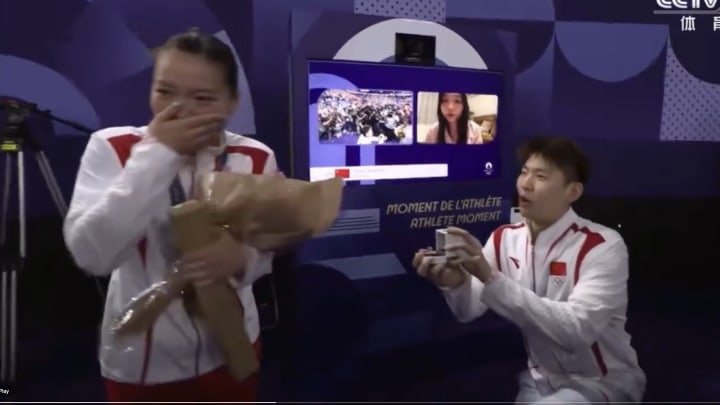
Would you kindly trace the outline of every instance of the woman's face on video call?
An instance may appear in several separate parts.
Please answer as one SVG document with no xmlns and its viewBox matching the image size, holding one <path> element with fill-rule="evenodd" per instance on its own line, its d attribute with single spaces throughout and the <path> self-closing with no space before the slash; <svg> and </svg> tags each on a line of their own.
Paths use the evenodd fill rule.
<svg viewBox="0 0 720 405">
<path fill-rule="evenodd" d="M 237 101 L 226 82 L 224 69 L 221 65 L 210 62 L 202 56 L 188 53 L 173 49 L 163 51 L 157 56 L 150 99 L 150 104 L 153 115 L 157 115 L 174 102 L 179 101 L 182 106 L 179 118 L 208 113 L 218 113 L 230 116 L 236 107 Z"/>
<path fill-rule="evenodd" d="M 448 122 L 456 122 L 459 117 L 463 111 L 463 106 L 461 94 L 457 93 L 447 93 L 442 96 L 441 102 L 441 111 L 443 115 Z"/>
</svg>

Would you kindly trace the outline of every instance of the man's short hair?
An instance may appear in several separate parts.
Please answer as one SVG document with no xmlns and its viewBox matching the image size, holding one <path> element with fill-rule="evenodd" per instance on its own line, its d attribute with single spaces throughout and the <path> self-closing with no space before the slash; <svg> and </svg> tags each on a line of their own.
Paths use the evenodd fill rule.
<svg viewBox="0 0 720 405">
<path fill-rule="evenodd" d="M 585 185 L 588 180 L 590 172 L 590 162 L 577 143 L 567 138 L 556 136 L 541 136 L 531 138 L 524 142 L 518 149 L 518 157 L 521 164 L 525 164 L 527 160 L 534 156 L 538 156 L 557 167 L 563 174 L 567 182 L 578 182 Z"/>
</svg>

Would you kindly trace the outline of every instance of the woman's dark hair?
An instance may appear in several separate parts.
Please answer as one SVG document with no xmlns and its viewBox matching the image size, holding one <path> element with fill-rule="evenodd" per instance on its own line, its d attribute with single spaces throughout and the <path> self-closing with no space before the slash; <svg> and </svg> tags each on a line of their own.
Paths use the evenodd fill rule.
<svg viewBox="0 0 720 405">
<path fill-rule="evenodd" d="M 187 53 L 204 57 L 208 61 L 219 65 L 224 69 L 225 77 L 225 82 L 233 95 L 237 95 L 238 81 L 238 66 L 235 57 L 231 48 L 220 40 L 213 36 L 202 32 L 194 27 L 186 32 L 180 33 L 171 37 L 161 46 L 157 50 L 155 54 L 157 56 L 161 51 L 173 49 Z"/>
<path fill-rule="evenodd" d="M 467 97 L 465 93 L 460 93 L 463 109 L 457 121 L 457 127 L 458 135 L 457 144 L 466 144 L 468 140 L 468 123 L 470 118 L 469 111 L 469 105 Z M 445 144 L 445 134 L 449 124 L 442 113 L 442 102 L 445 95 L 452 93 L 438 93 L 437 120 L 438 118 L 438 130 L 437 143 L 441 144 Z"/>
</svg>

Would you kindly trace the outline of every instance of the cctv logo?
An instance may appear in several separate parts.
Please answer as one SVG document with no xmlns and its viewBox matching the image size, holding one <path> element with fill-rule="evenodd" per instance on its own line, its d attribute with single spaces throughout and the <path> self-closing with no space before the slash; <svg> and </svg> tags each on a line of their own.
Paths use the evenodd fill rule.
<svg viewBox="0 0 720 405">
<path fill-rule="evenodd" d="M 658 6 L 663 9 L 674 9 L 683 10 L 687 9 L 698 10 L 714 10 L 718 4 L 718 0 L 655 0 Z"/>
</svg>

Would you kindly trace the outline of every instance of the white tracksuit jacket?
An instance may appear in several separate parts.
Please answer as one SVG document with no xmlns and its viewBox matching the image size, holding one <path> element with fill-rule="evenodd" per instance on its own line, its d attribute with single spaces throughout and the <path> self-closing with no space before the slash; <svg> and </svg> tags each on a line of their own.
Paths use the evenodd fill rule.
<svg viewBox="0 0 720 405">
<path fill-rule="evenodd" d="M 154 283 L 162 280 L 175 259 L 169 233 L 170 184 L 178 173 L 185 191 L 189 195 L 192 173 L 216 170 L 216 158 L 224 149 L 227 158 L 224 170 L 242 173 L 270 173 L 278 171 L 273 151 L 259 141 L 228 132 L 220 147 L 208 148 L 198 154 L 193 168 L 189 159 L 181 156 L 163 144 L 146 135 L 146 127 L 114 127 L 98 131 L 92 135 L 82 158 L 69 211 L 64 224 L 64 235 L 68 248 L 78 266 L 90 274 L 101 276 L 111 275 L 103 319 L 99 353 L 102 375 L 115 381 L 138 384 L 151 384 L 183 380 L 211 371 L 224 363 L 220 348 L 214 343 L 207 327 L 200 321 L 191 321 L 180 300 L 176 300 L 147 333 L 120 339 L 110 333 L 111 324 L 133 298 Z M 255 342 L 259 335 L 258 315 L 251 284 L 261 276 L 271 271 L 272 254 L 254 252 L 249 258 L 244 278 L 239 280 L 238 295 L 244 307 L 246 329 L 251 341 Z"/>
<path fill-rule="evenodd" d="M 462 321 L 469 321 L 480 316 L 490 309 L 519 326 L 524 336 L 530 373 L 537 383 L 553 390 L 568 382 L 599 391 L 606 398 L 616 397 L 618 393 L 637 401 L 641 400 L 647 379 L 638 364 L 636 353 L 631 346 L 631 337 L 625 330 L 627 301 L 628 255 L 626 246 L 621 236 L 614 230 L 581 218 L 571 209 L 556 223 L 538 235 L 535 244 L 531 244 L 528 226 L 524 223 L 502 226 L 493 232 L 484 247 L 484 255 L 490 264 L 500 271 L 499 276 L 485 285 L 474 277 L 458 288 L 444 291 L 446 299 L 457 318 Z"/>
</svg>

